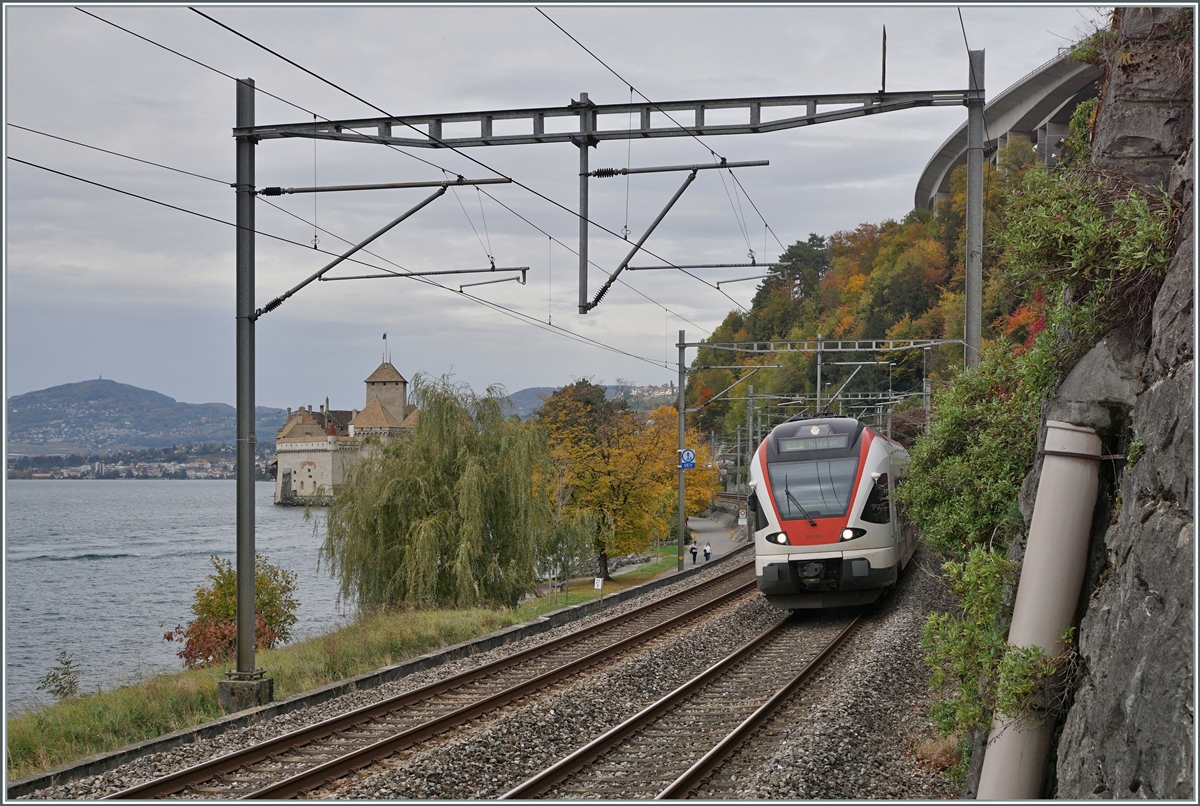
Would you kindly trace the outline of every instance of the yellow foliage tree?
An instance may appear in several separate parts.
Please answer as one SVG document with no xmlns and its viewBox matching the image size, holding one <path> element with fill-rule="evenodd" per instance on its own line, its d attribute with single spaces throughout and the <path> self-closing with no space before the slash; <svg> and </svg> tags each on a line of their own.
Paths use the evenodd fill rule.
<svg viewBox="0 0 1200 806">
<path fill-rule="evenodd" d="M 556 486 L 555 497 L 566 504 L 563 511 L 594 514 L 597 527 L 592 543 L 599 559 L 601 575 L 608 579 L 608 559 L 645 548 L 654 537 L 665 535 L 676 505 L 677 439 L 677 415 L 673 408 L 661 407 L 645 417 L 633 412 L 622 403 L 604 400 L 604 388 L 581 380 L 553 394 L 539 412 L 539 420 L 547 430 Z M 689 476 L 688 511 L 703 511 L 715 491 L 717 471 L 705 446 L 700 447 L 696 480 Z"/>
</svg>

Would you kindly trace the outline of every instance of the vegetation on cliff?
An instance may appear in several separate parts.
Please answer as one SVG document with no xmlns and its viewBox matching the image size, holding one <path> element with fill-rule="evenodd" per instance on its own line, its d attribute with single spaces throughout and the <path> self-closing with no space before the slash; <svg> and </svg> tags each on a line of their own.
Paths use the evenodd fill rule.
<svg viewBox="0 0 1200 806">
<path fill-rule="evenodd" d="M 1129 178 L 1091 165 L 1091 134 L 1097 118 L 1097 103 L 1080 105 L 1072 117 L 1064 161 L 1051 171 L 1034 164 L 1012 174 L 1006 183 L 993 236 L 993 282 L 1008 289 L 1010 310 L 1004 319 L 1004 337 L 991 341 L 977 370 L 961 373 L 934 398 L 934 418 L 928 433 L 916 439 L 908 478 L 897 493 L 931 545 L 954 558 L 945 567 L 961 605 L 956 613 L 933 615 L 925 626 L 924 643 L 938 701 L 933 713 L 943 732 L 984 734 L 994 714 L 1029 719 L 1032 698 L 1062 705 L 1060 690 L 1074 662 L 1070 636 L 1063 636 L 1067 649 L 1061 657 L 1048 658 L 1039 649 L 1016 649 L 1005 642 L 1011 613 L 1002 605 L 1002 586 L 1015 582 L 1016 568 L 1003 554 L 1025 527 L 1016 505 L 1021 483 L 1034 464 L 1040 401 L 1052 392 L 1076 361 L 1113 327 L 1137 329 L 1145 325 L 1173 250 L 1179 217 L 1162 191 L 1148 190 Z M 1112 38 L 1105 34 L 1090 38 L 1088 48 L 1098 47 Z"/>
</svg>

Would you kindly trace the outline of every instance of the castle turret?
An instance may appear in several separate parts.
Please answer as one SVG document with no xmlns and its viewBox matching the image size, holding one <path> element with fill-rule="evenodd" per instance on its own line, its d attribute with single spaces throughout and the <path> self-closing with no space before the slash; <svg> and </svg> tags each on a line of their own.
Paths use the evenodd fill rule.
<svg viewBox="0 0 1200 806">
<path fill-rule="evenodd" d="M 402 421 L 407 414 L 407 382 L 394 367 L 390 362 L 384 362 L 365 380 L 366 386 L 366 404 L 378 400 L 398 421 Z"/>
</svg>

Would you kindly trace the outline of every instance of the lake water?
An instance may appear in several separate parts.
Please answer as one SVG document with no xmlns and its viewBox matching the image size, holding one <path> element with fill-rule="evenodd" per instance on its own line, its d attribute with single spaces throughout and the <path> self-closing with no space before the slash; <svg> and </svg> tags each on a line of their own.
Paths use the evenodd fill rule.
<svg viewBox="0 0 1200 806">
<path fill-rule="evenodd" d="M 182 646 L 163 641 L 163 633 L 188 621 L 194 592 L 212 571 L 210 555 L 234 560 L 236 548 L 235 482 L 231 480 L 8 480 L 6 486 L 5 529 L 5 694 L 9 708 L 27 706 L 35 695 L 48 702 L 51 698 L 36 689 L 38 680 L 53 668 L 60 650 L 73 654 L 82 690 L 113 687 L 152 672 L 181 670 L 182 662 L 175 654 Z M 273 482 L 256 482 L 256 549 L 274 564 L 297 573 L 298 618 L 292 640 L 322 633 L 345 622 L 336 604 L 336 585 L 324 571 L 317 572 L 317 552 L 324 535 L 322 510 L 305 522 L 303 508 L 273 506 Z"/>
</svg>

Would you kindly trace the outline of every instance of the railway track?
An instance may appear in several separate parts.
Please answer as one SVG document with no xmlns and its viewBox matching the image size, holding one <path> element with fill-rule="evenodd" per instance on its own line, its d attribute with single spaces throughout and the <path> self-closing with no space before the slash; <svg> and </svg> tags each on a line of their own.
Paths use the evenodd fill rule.
<svg viewBox="0 0 1200 806">
<path fill-rule="evenodd" d="M 818 667 L 833 655 L 857 626 L 861 616 L 844 616 L 802 620 L 796 616 L 788 616 L 734 653 L 657 702 L 545 770 L 504 794 L 501 799 L 527 799 L 545 797 L 556 799 L 635 798 L 680 799 L 694 791 L 806 683 Z"/>
<path fill-rule="evenodd" d="M 143 799 L 173 796 L 189 798 L 290 798 L 310 790 L 543 689 L 655 639 L 710 612 L 714 606 L 745 596 L 755 590 L 752 564 L 744 564 L 706 582 L 608 620 L 438 682 L 110 795 L 108 799 Z"/>
</svg>

